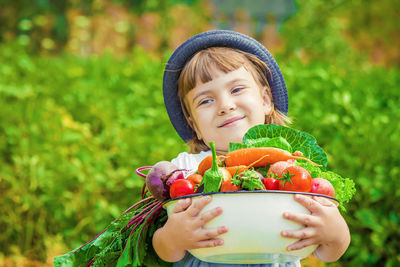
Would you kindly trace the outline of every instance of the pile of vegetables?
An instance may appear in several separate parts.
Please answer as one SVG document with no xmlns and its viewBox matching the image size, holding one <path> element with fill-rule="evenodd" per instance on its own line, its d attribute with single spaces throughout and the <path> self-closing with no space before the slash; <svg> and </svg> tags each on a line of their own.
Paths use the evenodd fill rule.
<svg viewBox="0 0 400 267">
<path fill-rule="evenodd" d="M 242 148 L 229 153 L 224 157 L 226 161 L 218 162 L 215 153 L 214 143 L 211 143 L 212 155 L 205 158 L 201 163 L 197 172 L 184 179 L 173 182 L 170 188 L 170 197 L 173 198 L 196 193 L 222 192 L 246 190 L 278 190 L 302 192 L 322 194 L 335 197 L 335 190 L 331 183 L 326 179 L 320 177 L 312 178 L 310 173 L 303 167 L 295 165 L 295 160 L 305 160 L 317 166 L 321 166 L 310 161 L 306 158 L 301 157 L 302 153 L 297 151 L 292 154 L 279 148 L 269 147 Z M 266 175 L 261 174 L 266 172 Z"/>
<path fill-rule="evenodd" d="M 146 178 L 142 193 L 142 200 L 131 207 L 92 240 L 77 249 L 66 254 L 55 258 L 53 266 L 167 266 L 172 264 L 162 261 L 156 254 L 151 245 L 151 239 L 154 232 L 166 222 L 167 215 L 161 204 L 168 199 L 202 193 L 246 190 L 250 191 L 259 190 L 277 190 L 318 193 L 336 198 L 340 204 L 339 208 L 345 211 L 345 204 L 351 199 L 355 192 L 354 181 L 327 170 L 327 158 L 325 152 L 317 144 L 315 138 L 308 134 L 291 128 L 271 124 L 255 126 L 246 133 L 242 143 L 231 143 L 227 155 L 217 157 L 214 142 L 209 143 L 213 154 L 204 159 L 195 171 L 180 169 L 170 162 L 162 161 L 151 167 L 142 167 L 137 170 L 138 174 Z M 141 172 L 146 169 L 151 169 L 146 175 Z"/>
<path fill-rule="evenodd" d="M 257 190 L 277 190 L 301 192 L 321 194 L 336 198 L 341 204 L 341 209 L 345 208 L 344 204 L 350 200 L 355 191 L 353 181 L 327 170 L 327 158 L 325 152 L 317 144 L 315 138 L 308 134 L 287 127 L 274 125 L 259 125 L 249 130 L 244 137 L 242 143 L 231 143 L 229 151 L 225 156 L 217 156 L 213 142 L 210 143 L 212 154 L 201 161 L 197 170 L 185 176 L 185 172 L 179 176 L 175 175 L 171 184 L 171 179 L 163 183 L 153 182 L 153 177 L 147 176 L 147 186 L 156 198 L 163 201 L 172 198 L 201 193 L 235 191 L 246 190 L 250 191 Z M 161 163 L 177 171 L 177 167 L 171 167 L 171 163 Z M 158 163 L 152 168 L 158 167 Z"/>
</svg>

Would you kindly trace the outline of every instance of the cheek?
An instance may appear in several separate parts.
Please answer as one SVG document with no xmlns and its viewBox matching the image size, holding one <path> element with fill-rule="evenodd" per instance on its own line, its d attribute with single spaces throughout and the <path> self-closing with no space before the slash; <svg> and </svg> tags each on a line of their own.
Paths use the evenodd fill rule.
<svg viewBox="0 0 400 267">
<path fill-rule="evenodd" d="M 205 133 L 210 127 L 211 116 L 206 112 L 201 112 L 197 113 L 195 111 L 192 115 L 192 121 L 196 132 L 202 136 L 203 139 L 205 134 Z"/>
<path fill-rule="evenodd" d="M 205 122 L 206 123 L 207 122 L 207 118 L 209 118 L 206 113 L 202 112 L 199 113 L 195 112 L 194 112 L 192 117 L 194 122 L 195 122 L 195 124 L 199 127 L 203 126 Z"/>
<path fill-rule="evenodd" d="M 254 107 L 258 107 L 263 105 L 264 101 L 262 95 L 258 92 L 254 92 L 254 91 L 250 93 L 245 97 L 243 97 L 242 102 L 243 103 L 247 103 L 249 106 Z"/>
<path fill-rule="evenodd" d="M 252 99 L 246 102 L 245 104 L 248 111 L 252 114 L 254 118 L 264 118 L 268 110 L 268 108 L 261 99 L 257 99 L 253 98 Z"/>
</svg>

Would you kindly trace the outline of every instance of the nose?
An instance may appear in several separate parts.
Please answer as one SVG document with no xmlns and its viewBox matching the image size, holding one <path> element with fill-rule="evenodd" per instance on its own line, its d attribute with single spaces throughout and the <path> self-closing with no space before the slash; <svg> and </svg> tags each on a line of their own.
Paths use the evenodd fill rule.
<svg viewBox="0 0 400 267">
<path fill-rule="evenodd" d="M 219 108 L 218 115 L 225 115 L 236 109 L 236 105 L 234 101 L 231 97 L 227 96 L 220 99 L 220 103 Z"/>
</svg>

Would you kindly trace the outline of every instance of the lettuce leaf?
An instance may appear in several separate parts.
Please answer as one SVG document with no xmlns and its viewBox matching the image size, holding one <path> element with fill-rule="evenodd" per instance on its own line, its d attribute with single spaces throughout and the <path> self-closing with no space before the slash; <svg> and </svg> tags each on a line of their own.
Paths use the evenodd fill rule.
<svg viewBox="0 0 400 267">
<path fill-rule="evenodd" d="M 311 175 L 313 179 L 318 177 L 323 178 L 329 181 L 333 186 L 335 190 L 335 199 L 337 199 L 340 204 L 339 208 L 342 212 L 346 210 L 346 205 L 351 199 L 354 195 L 356 191 L 354 182 L 352 179 L 343 177 L 331 171 L 324 171 L 320 168 L 311 164 L 311 163 L 304 161 L 296 161 L 296 165 L 300 166 L 306 169 Z"/>
</svg>

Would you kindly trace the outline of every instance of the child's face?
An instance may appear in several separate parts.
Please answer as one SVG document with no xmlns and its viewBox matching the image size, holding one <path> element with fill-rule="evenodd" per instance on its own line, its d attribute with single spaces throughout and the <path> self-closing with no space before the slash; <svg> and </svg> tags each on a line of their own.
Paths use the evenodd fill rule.
<svg viewBox="0 0 400 267">
<path fill-rule="evenodd" d="M 271 101 L 267 94 L 266 88 L 261 88 L 250 73 L 243 67 L 228 73 L 224 73 L 216 68 L 212 69 L 213 77 L 211 81 L 204 83 L 198 82 L 196 85 L 185 97 L 186 104 L 190 113 L 190 120 L 199 139 L 202 139 L 208 146 L 211 141 L 215 141 L 216 149 L 219 153 L 225 153 L 228 151 L 230 142 L 241 142 L 245 133 L 253 126 L 265 123 L 265 116 L 270 114 L 271 110 Z"/>
</svg>

